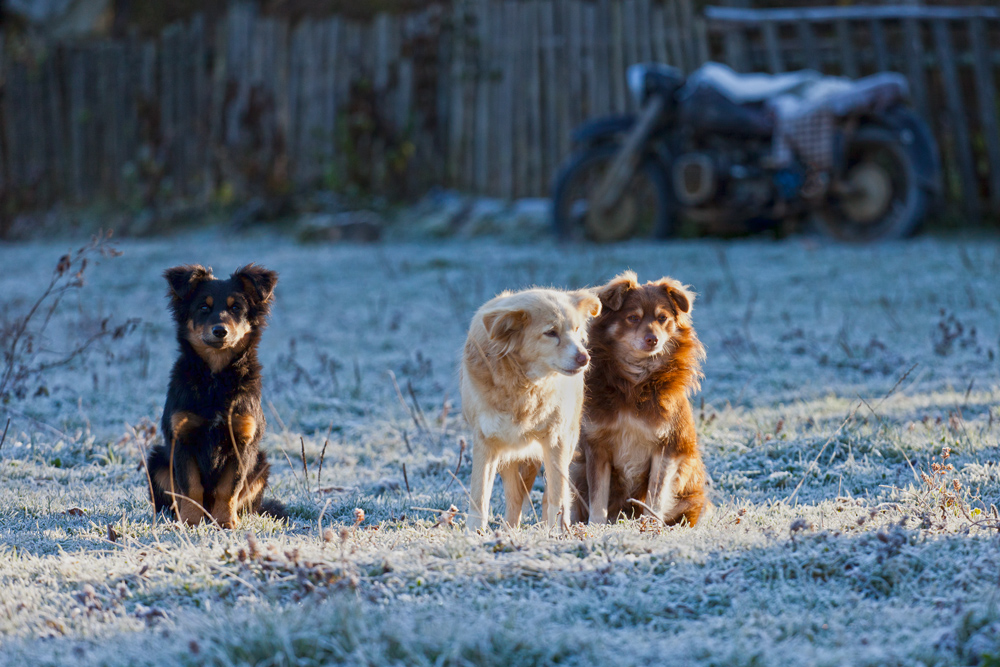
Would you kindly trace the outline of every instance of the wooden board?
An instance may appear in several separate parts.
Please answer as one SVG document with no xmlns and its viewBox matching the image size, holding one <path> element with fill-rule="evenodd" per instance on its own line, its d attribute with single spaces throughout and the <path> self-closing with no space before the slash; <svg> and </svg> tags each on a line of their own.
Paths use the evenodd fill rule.
<svg viewBox="0 0 1000 667">
<path fill-rule="evenodd" d="M 989 163 L 989 193 L 992 211 L 1000 215 L 1000 129 L 998 129 L 996 88 L 994 74 L 995 70 L 987 40 L 987 27 L 984 19 L 978 18 L 970 21 L 968 26 L 973 62 L 980 122 L 983 132 L 983 138 Z"/>
<path fill-rule="evenodd" d="M 971 223 L 978 224 L 981 214 L 978 187 L 968 128 L 952 45 L 949 24 L 938 20 L 932 25 L 937 54 L 939 59 L 954 146 L 961 182 L 963 208 Z"/>
</svg>

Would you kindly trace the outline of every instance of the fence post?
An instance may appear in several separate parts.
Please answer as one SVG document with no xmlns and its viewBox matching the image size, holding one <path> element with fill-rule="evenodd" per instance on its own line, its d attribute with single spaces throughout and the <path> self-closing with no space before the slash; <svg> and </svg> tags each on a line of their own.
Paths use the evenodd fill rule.
<svg viewBox="0 0 1000 667">
<path fill-rule="evenodd" d="M 934 22 L 933 29 L 945 91 L 952 136 L 961 179 L 962 198 L 966 214 L 974 221 L 978 222 L 981 214 L 977 181 L 969 135 L 949 32 L 950 26 L 948 22 L 940 19 Z"/>
</svg>

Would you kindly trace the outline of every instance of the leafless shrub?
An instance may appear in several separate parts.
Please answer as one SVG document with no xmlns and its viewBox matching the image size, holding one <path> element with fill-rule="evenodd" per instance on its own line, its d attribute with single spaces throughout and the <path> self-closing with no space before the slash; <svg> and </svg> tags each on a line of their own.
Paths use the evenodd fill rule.
<svg viewBox="0 0 1000 667">
<path fill-rule="evenodd" d="M 69 293 L 82 289 L 85 284 L 84 275 L 92 257 L 113 258 L 122 254 L 110 244 L 111 231 L 97 234 L 88 244 L 59 258 L 48 284 L 26 313 L 0 322 L 0 346 L 3 350 L 3 363 L 0 375 L 0 400 L 8 401 L 12 395 L 20 399 L 26 395 L 28 382 L 53 368 L 64 366 L 83 356 L 94 343 L 106 337 L 116 341 L 131 332 L 139 321 L 132 318 L 118 325 L 110 325 L 110 317 L 100 320 L 97 330 L 62 353 L 54 353 L 44 347 L 46 330 L 64 297 Z"/>
</svg>

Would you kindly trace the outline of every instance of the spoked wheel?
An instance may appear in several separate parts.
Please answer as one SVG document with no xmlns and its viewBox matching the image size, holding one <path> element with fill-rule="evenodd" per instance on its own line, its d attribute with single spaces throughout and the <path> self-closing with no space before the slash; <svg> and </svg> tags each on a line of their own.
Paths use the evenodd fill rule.
<svg viewBox="0 0 1000 667">
<path fill-rule="evenodd" d="M 603 212 L 591 201 L 619 149 L 616 145 L 595 146 L 576 155 L 559 171 L 553 191 L 553 222 L 557 238 L 570 241 L 587 239 L 598 242 L 612 242 L 634 237 L 667 237 L 672 230 L 669 208 L 669 197 L 667 176 L 662 166 L 652 159 L 644 159 L 635 170 L 621 197 L 611 209 Z"/>
<path fill-rule="evenodd" d="M 880 128 L 869 127 L 858 129 L 847 149 L 844 176 L 831 188 L 826 207 L 814 214 L 815 224 L 825 233 L 840 240 L 852 242 L 866 242 L 904 238 L 914 234 L 922 221 L 927 209 L 927 193 L 919 183 L 910 156 L 895 134 Z"/>
</svg>

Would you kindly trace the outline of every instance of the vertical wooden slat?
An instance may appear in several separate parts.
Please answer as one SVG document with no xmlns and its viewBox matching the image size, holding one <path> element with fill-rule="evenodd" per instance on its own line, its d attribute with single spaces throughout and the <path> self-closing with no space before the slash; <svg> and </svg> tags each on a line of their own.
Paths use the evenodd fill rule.
<svg viewBox="0 0 1000 667">
<path fill-rule="evenodd" d="M 560 90 L 564 85 L 564 81 L 558 81 L 556 76 L 555 27 L 554 5 L 551 0 L 542 0 L 538 5 L 539 17 L 539 37 L 542 65 L 542 84 L 541 89 L 543 93 L 542 135 L 539 186 L 540 190 L 539 194 L 544 193 L 549 174 L 553 173 L 559 155 L 558 100 L 566 95 Z"/>
<path fill-rule="evenodd" d="M 515 186 L 514 144 L 515 140 L 515 97 L 518 89 L 514 42 L 517 34 L 517 6 L 513 0 L 506 0 L 502 2 L 501 43 L 501 51 L 503 55 L 502 70 L 502 81 L 499 95 L 501 112 L 497 119 L 499 124 L 499 152 L 498 159 L 500 171 L 499 182 L 499 195 L 508 200 L 514 196 Z"/>
<path fill-rule="evenodd" d="M 701 40 L 704 36 L 699 30 L 694 9 L 691 0 L 679 0 L 679 23 L 681 39 L 685 54 L 685 71 L 691 71 L 697 68 L 702 61 L 701 48 L 707 48 L 707 40 Z M 700 41 L 704 41 L 703 47 L 698 46 Z M 702 20 L 701 26 L 705 25 Z"/>
<path fill-rule="evenodd" d="M 993 213 L 1000 213 L 1000 133 L 997 116 L 997 99 L 994 75 L 994 68 L 990 50 L 987 43 L 987 28 L 984 19 L 973 19 L 969 23 L 968 27 L 973 59 L 979 113 L 987 155 L 989 160 L 989 194 Z"/>
<path fill-rule="evenodd" d="M 613 94 L 611 86 L 610 69 L 611 65 L 610 44 L 610 6 L 606 0 L 598 0 L 597 6 L 589 13 L 591 17 L 587 29 L 592 46 L 591 50 L 594 67 L 592 82 L 593 92 L 596 101 L 595 106 L 595 114 L 605 114 L 612 111 L 613 103 Z"/>
<path fill-rule="evenodd" d="M 491 86 L 489 72 L 492 61 L 488 36 L 489 12 L 488 0 L 479 0 L 476 6 L 476 38 L 478 46 L 478 54 L 476 66 L 476 84 L 475 121 L 473 139 L 473 148 L 475 152 L 474 173 L 474 189 L 479 192 L 485 191 L 488 185 L 489 169 L 488 139 L 490 130 L 490 92 Z"/>
<path fill-rule="evenodd" d="M 465 9 L 463 0 L 457 0 L 452 7 L 452 22 L 455 31 L 454 46 L 452 56 L 450 81 L 451 85 L 451 101 L 449 113 L 448 165 L 449 180 L 454 186 L 460 182 L 463 151 L 462 147 L 464 120 L 464 81 L 465 77 L 464 62 L 466 43 L 464 20 Z"/>
<path fill-rule="evenodd" d="M 620 0 L 621 32 L 621 37 L 624 57 L 623 58 L 623 69 L 627 69 L 631 65 L 639 62 L 638 45 L 638 38 L 637 40 L 638 28 L 636 22 L 636 0 Z"/>
<path fill-rule="evenodd" d="M 610 65 L 610 77 L 612 84 L 612 107 L 615 112 L 621 112 L 631 107 L 630 99 L 627 95 L 624 76 L 625 66 L 624 33 L 622 11 L 622 4 L 614 1 L 610 7 L 611 12 L 610 35 L 611 42 Z"/>
<path fill-rule="evenodd" d="M 972 222 L 978 222 L 980 215 L 980 203 L 971 144 L 951 40 L 949 23 L 944 21 L 934 21 L 933 31 L 945 92 L 956 159 L 961 178 L 962 198 L 965 212 Z"/>
<path fill-rule="evenodd" d="M 693 45 L 693 50 L 695 57 L 692 67 L 693 69 L 710 60 L 710 52 L 707 22 L 704 17 L 698 16 L 693 19 L 693 32 L 694 36 Z"/>
<path fill-rule="evenodd" d="M 854 49 L 851 38 L 851 28 L 849 24 L 846 20 L 839 20 L 835 22 L 835 27 L 842 68 L 842 75 L 852 78 L 858 78 L 858 67 Z"/>
<path fill-rule="evenodd" d="M 46 132 L 50 139 L 49 169 L 51 176 L 54 196 L 61 198 L 68 197 L 69 171 L 69 163 L 66 147 L 64 105 L 62 92 L 59 82 L 60 76 L 59 59 L 61 50 L 52 49 L 45 63 L 46 71 Z M 2 169 L 2 156 L 0 156 L 0 169 Z M 4 47 L 0 41 L 0 51 Z M 0 181 L 0 191 L 4 188 Z"/>
<path fill-rule="evenodd" d="M 636 0 L 634 10 L 636 29 L 636 34 L 634 38 L 637 44 L 638 62 L 651 62 L 653 58 L 651 39 L 652 20 L 651 17 L 650 0 Z"/>
<path fill-rule="evenodd" d="M 905 18 L 903 22 L 906 47 L 907 75 L 916 107 L 924 119 L 930 119 L 925 68 L 923 41 L 921 35 L 920 26 L 914 18 Z"/>
<path fill-rule="evenodd" d="M 541 107 L 541 48 L 539 30 L 539 3 L 530 3 L 525 5 L 527 18 L 526 31 L 528 38 L 528 55 L 529 59 L 528 76 L 528 105 L 530 116 L 529 186 L 526 196 L 536 196 L 545 189 L 544 184 L 547 179 L 543 172 L 543 162 L 542 154 L 546 148 L 543 142 L 543 111 Z"/>
<path fill-rule="evenodd" d="M 684 44 L 681 38 L 681 19 L 680 6 L 677 0 L 667 0 L 664 10 L 666 14 L 667 27 L 667 34 L 670 40 L 670 64 L 687 72 L 688 64 L 684 52 Z"/>
<path fill-rule="evenodd" d="M 773 73 L 780 73 L 785 71 L 785 68 L 780 46 L 778 35 L 778 27 L 776 23 L 772 21 L 765 21 L 762 25 L 762 29 L 765 45 L 769 70 Z"/>
<path fill-rule="evenodd" d="M 821 64 L 815 37 L 815 33 L 811 24 L 807 21 L 803 20 L 796 21 L 796 28 L 800 47 L 802 50 L 806 67 L 813 70 L 821 71 Z"/>
<path fill-rule="evenodd" d="M 663 3 L 654 3 L 651 8 L 652 36 L 652 43 L 653 57 L 656 61 L 677 66 L 677 63 L 671 60 L 669 53 L 669 40 L 666 22 L 666 10 Z"/>
<path fill-rule="evenodd" d="M 888 71 L 890 68 L 887 44 L 884 29 L 881 21 L 877 19 L 873 19 L 868 22 L 869 30 L 875 56 L 875 66 L 877 71 Z"/>
<path fill-rule="evenodd" d="M 69 54 L 68 71 L 68 99 L 69 116 L 68 120 L 70 141 L 71 176 L 73 197 L 76 203 L 83 203 L 85 196 L 85 148 L 84 127 L 87 119 L 86 90 L 86 72 L 83 52 L 79 49 L 74 48 Z"/>
</svg>

